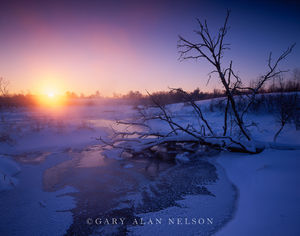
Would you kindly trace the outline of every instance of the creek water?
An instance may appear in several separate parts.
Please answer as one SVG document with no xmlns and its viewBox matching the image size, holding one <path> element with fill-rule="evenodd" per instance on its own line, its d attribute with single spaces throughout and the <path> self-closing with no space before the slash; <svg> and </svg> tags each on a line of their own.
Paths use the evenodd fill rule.
<svg viewBox="0 0 300 236">
<path fill-rule="evenodd" d="M 156 230 L 162 235 L 168 235 L 172 232 L 176 235 L 181 235 L 185 232 L 189 235 L 210 235 L 224 225 L 233 215 L 237 195 L 236 190 L 228 180 L 222 168 L 213 161 L 214 157 L 197 159 L 185 164 L 177 164 L 171 161 L 166 161 L 155 158 L 144 158 L 115 160 L 101 155 L 101 148 L 97 146 L 93 146 L 80 150 L 68 150 L 69 159 L 45 170 L 43 176 L 43 191 L 52 192 L 59 191 L 69 185 L 78 191 L 67 194 L 75 198 L 76 206 L 72 210 L 73 222 L 67 231 L 67 235 L 152 235 Z M 201 219 L 213 218 L 213 224 L 191 224 L 192 218 Z M 181 225 L 168 224 L 170 219 L 182 218 L 185 222 Z M 161 219 L 160 224 L 150 224 L 156 219 Z M 119 221 L 121 217 L 125 222 Z M 117 222 L 111 222 L 117 218 Z"/>
</svg>

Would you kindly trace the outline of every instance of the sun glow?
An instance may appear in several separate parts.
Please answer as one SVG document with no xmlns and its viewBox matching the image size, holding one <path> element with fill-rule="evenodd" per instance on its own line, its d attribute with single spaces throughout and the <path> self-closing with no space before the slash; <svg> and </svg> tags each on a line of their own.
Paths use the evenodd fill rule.
<svg viewBox="0 0 300 236">
<path fill-rule="evenodd" d="M 37 102 L 40 106 L 45 107 L 57 108 L 62 106 L 65 105 L 65 101 L 64 90 L 63 77 L 55 73 L 45 72 L 40 74 L 38 77 L 40 77 L 44 78 L 38 81 L 37 81 L 35 89 L 36 90 L 37 98 Z"/>
<path fill-rule="evenodd" d="M 50 107 L 55 108 L 62 107 L 65 103 L 65 98 L 64 96 L 59 94 L 57 89 L 53 89 L 53 86 L 50 88 L 51 87 L 43 89 L 41 93 L 37 96 L 38 104 L 41 106 L 46 107 Z"/>
<path fill-rule="evenodd" d="M 60 107 L 64 105 L 65 104 L 65 100 L 64 96 L 58 95 L 54 93 L 49 93 L 45 95 L 39 95 L 38 98 L 38 102 L 41 106 L 48 107 Z"/>
<path fill-rule="evenodd" d="M 56 95 L 52 92 L 50 92 L 49 94 L 48 92 L 48 97 L 51 98 L 52 98 Z"/>
</svg>

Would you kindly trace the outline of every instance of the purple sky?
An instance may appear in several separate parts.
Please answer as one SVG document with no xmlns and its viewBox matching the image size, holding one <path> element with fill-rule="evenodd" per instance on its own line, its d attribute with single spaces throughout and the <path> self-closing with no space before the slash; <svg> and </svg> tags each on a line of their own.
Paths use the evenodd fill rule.
<svg viewBox="0 0 300 236">
<path fill-rule="evenodd" d="M 125 93 L 130 90 L 150 91 L 165 90 L 169 87 L 181 87 L 188 90 L 198 87 L 202 90 L 210 90 L 220 86 L 216 78 L 206 87 L 207 75 L 212 68 L 204 61 L 178 61 L 177 43 L 178 34 L 196 40 L 193 30 L 197 28 L 196 17 L 207 20 L 212 29 L 219 28 L 222 24 L 228 7 L 233 11 L 229 23 L 231 27 L 227 40 L 231 46 L 224 59 L 224 63 L 228 63 L 231 58 L 234 62 L 234 66 L 242 77 L 247 81 L 254 79 L 266 70 L 266 61 L 270 51 L 277 55 L 294 42 L 298 43 L 293 52 L 282 65 L 282 69 L 293 69 L 300 66 L 300 5 L 295 1 L 105 1 L 15 1 L 1 1 L 0 14 L 0 75 L 10 81 L 10 92 L 50 93 L 63 93 L 67 90 L 79 93 L 92 93 L 99 90 L 102 95 L 111 95 L 115 93 Z"/>
</svg>

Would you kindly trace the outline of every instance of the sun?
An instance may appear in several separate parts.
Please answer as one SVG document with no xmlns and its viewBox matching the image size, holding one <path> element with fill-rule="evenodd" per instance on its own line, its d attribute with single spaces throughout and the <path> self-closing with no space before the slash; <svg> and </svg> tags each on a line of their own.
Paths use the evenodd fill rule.
<svg viewBox="0 0 300 236">
<path fill-rule="evenodd" d="M 54 92 L 49 92 L 48 95 L 49 98 L 54 98 L 55 94 Z"/>
<path fill-rule="evenodd" d="M 47 89 L 45 89 L 46 91 L 37 96 L 37 100 L 38 104 L 42 106 L 43 107 L 58 108 L 64 106 L 65 102 L 65 100 L 64 96 L 59 94 L 58 92 L 53 90 L 53 89 L 47 91 Z"/>
<path fill-rule="evenodd" d="M 66 99 L 64 95 L 64 91 L 62 82 L 63 80 L 59 76 L 55 76 L 55 74 L 51 73 L 47 73 L 41 77 L 45 78 L 38 81 L 37 80 L 37 85 L 36 89 L 37 93 L 36 99 L 37 97 L 37 102 L 41 107 L 45 107 L 49 108 L 49 107 L 57 109 L 58 108 L 64 107 L 66 103 Z"/>
</svg>

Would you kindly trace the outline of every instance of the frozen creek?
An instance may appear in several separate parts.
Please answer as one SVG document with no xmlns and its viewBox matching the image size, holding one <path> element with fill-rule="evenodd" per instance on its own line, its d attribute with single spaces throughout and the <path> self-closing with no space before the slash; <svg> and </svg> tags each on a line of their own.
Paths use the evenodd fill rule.
<svg viewBox="0 0 300 236">
<path fill-rule="evenodd" d="M 99 146 L 91 146 L 81 149 L 67 149 L 61 152 L 51 153 L 26 154 L 26 158 L 21 155 L 13 157 L 23 166 L 19 178 L 21 183 L 12 190 L 0 194 L 0 208 L 10 213 L 1 215 L 1 231 L 7 235 L 17 235 L 21 232 L 25 235 L 63 235 L 152 235 L 157 233 L 164 235 L 211 235 L 223 226 L 232 217 L 237 199 L 237 192 L 235 188 L 228 180 L 222 168 L 214 161 L 216 157 L 203 157 L 186 164 L 180 164 L 154 159 L 130 159 L 118 160 L 102 157 Z"/>
</svg>

